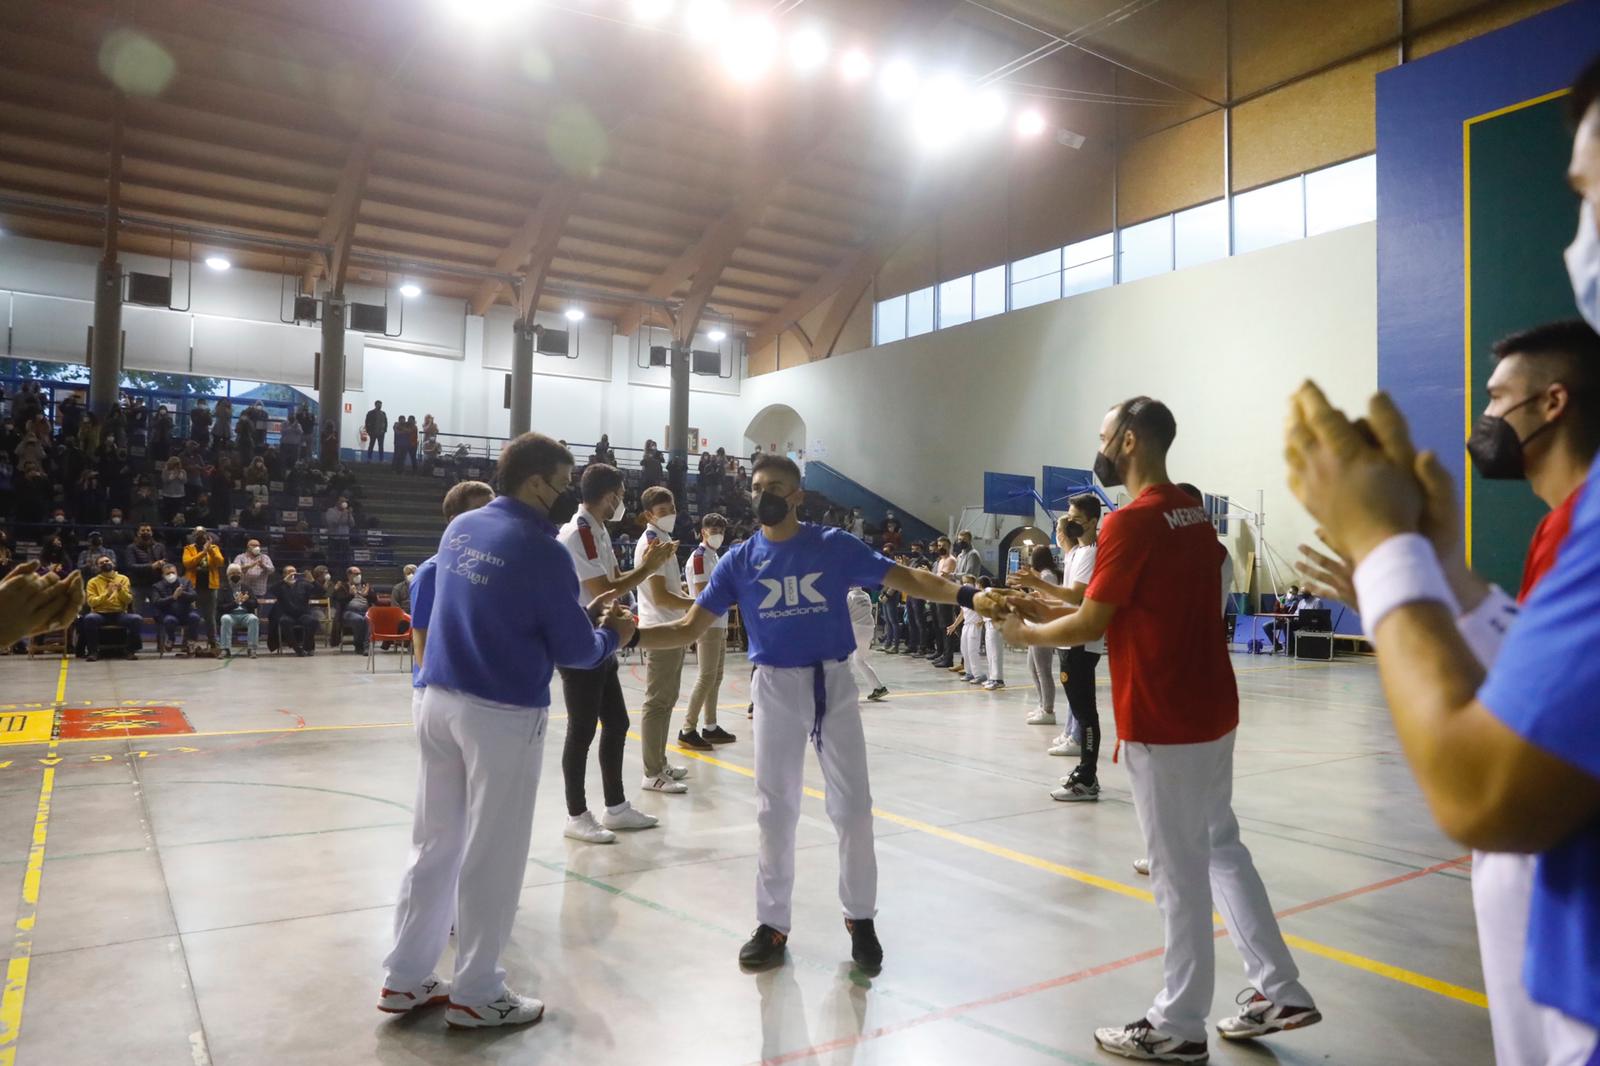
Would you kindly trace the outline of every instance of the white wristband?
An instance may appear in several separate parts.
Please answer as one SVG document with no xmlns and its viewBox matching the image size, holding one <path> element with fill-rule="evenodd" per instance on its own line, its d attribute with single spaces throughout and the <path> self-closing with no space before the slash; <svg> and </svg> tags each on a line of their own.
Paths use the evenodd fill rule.
<svg viewBox="0 0 1600 1066">
<path fill-rule="evenodd" d="M 1457 620 L 1458 630 L 1482 666 L 1486 669 L 1492 665 L 1507 634 L 1519 611 L 1517 603 L 1498 586 L 1491 585 L 1488 595 L 1475 609 Z"/>
<path fill-rule="evenodd" d="M 1353 576 L 1366 636 L 1371 640 L 1382 620 L 1395 609 L 1414 602 L 1427 601 L 1442 603 L 1456 616 L 1460 613 L 1432 544 L 1420 534 L 1402 534 L 1390 538 L 1371 551 L 1356 569 Z"/>
</svg>

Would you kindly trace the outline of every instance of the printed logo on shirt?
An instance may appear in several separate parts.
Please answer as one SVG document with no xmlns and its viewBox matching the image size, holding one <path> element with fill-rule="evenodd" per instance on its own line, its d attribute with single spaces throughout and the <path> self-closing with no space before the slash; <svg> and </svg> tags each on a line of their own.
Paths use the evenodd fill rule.
<svg viewBox="0 0 1600 1066">
<path fill-rule="evenodd" d="M 503 559 L 491 553 L 467 547 L 471 538 L 469 534 L 460 534 L 449 539 L 445 546 L 446 550 L 458 553 L 452 565 L 448 568 L 449 572 L 462 576 L 475 585 L 487 585 L 490 580 L 490 575 L 481 571 L 479 566 L 503 567 L 507 564 Z"/>
<path fill-rule="evenodd" d="M 792 575 L 779 579 L 758 579 L 758 583 L 767 589 L 768 595 L 758 607 L 758 612 L 762 618 L 773 619 L 828 612 L 826 597 L 814 587 L 816 582 L 823 576 L 821 572 L 813 572 L 798 578 Z M 772 610 L 781 599 L 785 605 L 785 610 Z M 812 606 L 799 606 L 802 597 Z"/>
<path fill-rule="evenodd" d="M 770 564 L 771 560 L 769 559 L 764 559 L 754 563 L 754 569 L 758 572 L 762 571 Z"/>
<path fill-rule="evenodd" d="M 1192 507 L 1190 508 L 1180 508 L 1167 511 L 1163 514 L 1170 529 L 1176 529 L 1209 522 L 1209 517 L 1203 508 Z"/>
</svg>

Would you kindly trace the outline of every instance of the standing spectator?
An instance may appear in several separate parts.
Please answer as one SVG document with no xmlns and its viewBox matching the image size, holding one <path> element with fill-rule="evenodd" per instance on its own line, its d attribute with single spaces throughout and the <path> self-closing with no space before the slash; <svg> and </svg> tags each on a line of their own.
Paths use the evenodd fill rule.
<svg viewBox="0 0 1600 1066">
<path fill-rule="evenodd" d="M 396 420 L 393 453 L 393 465 L 396 472 L 402 471 L 408 456 L 414 472 L 418 463 L 416 458 L 418 434 L 414 416 L 401 416 Z"/>
<path fill-rule="evenodd" d="M 426 414 L 421 431 L 424 442 L 432 439 L 436 439 L 439 433 L 439 428 L 434 418 L 431 414 Z"/>
<path fill-rule="evenodd" d="M 323 426 L 320 447 L 320 458 L 322 469 L 330 472 L 337 468 L 340 461 L 339 434 L 335 423 L 331 420 L 325 420 Z"/>
<path fill-rule="evenodd" d="M 84 580 L 89 582 L 99 571 L 98 563 L 101 557 L 107 553 L 104 546 L 102 534 L 98 531 L 92 531 L 86 539 L 87 546 L 79 552 L 76 561 L 76 569 L 83 572 Z"/>
<path fill-rule="evenodd" d="M 152 421 L 148 443 L 149 458 L 158 463 L 164 463 L 171 454 L 174 425 L 172 416 L 165 404 L 159 404 Z"/>
<path fill-rule="evenodd" d="M 58 407 L 56 414 L 62 437 L 65 438 L 78 436 L 85 409 L 79 401 L 77 393 L 70 393 Z"/>
<path fill-rule="evenodd" d="M 344 580 L 334 583 L 330 591 L 330 616 L 337 621 L 342 643 L 342 632 L 347 629 L 354 635 L 355 650 L 359 654 L 366 655 L 369 630 L 367 611 L 372 601 L 371 586 L 363 580 L 363 575 L 358 567 L 352 566 L 347 569 Z"/>
<path fill-rule="evenodd" d="M 245 463 L 249 463 L 255 456 L 258 445 L 264 444 L 264 438 L 258 438 L 258 431 L 255 423 L 246 413 L 240 416 L 236 427 L 237 449 L 240 460 Z"/>
<path fill-rule="evenodd" d="M 169 561 L 162 566 L 162 577 L 154 593 L 155 616 L 158 627 L 165 632 L 168 646 L 176 645 L 179 629 L 183 629 L 186 640 L 177 652 L 180 657 L 189 657 L 198 645 L 205 620 L 196 607 L 196 590 L 190 581 L 179 577 L 177 568 Z"/>
<path fill-rule="evenodd" d="M 92 455 L 99 449 L 102 437 L 102 430 L 98 416 L 92 411 L 84 414 L 76 432 L 69 434 L 63 431 L 62 436 L 63 442 L 76 438 L 79 448 L 87 455 Z"/>
<path fill-rule="evenodd" d="M 112 441 L 120 446 L 126 446 L 128 433 L 127 420 L 121 405 L 113 405 L 100 427 L 100 436 L 102 440 Z"/>
<path fill-rule="evenodd" d="M 239 567 L 235 564 L 228 567 L 228 582 L 226 590 L 220 596 L 219 616 L 220 644 L 225 658 L 232 658 L 232 638 L 235 628 L 241 625 L 246 626 L 247 638 L 247 656 L 254 659 L 259 642 L 258 600 L 254 592 L 249 588 Z"/>
<path fill-rule="evenodd" d="M 197 607 L 205 623 L 207 637 L 212 633 L 211 626 L 216 614 L 217 594 L 226 565 L 224 557 L 215 537 L 202 526 L 196 525 L 190 543 L 183 548 L 182 561 L 186 579 L 196 590 Z"/>
<path fill-rule="evenodd" d="M 646 440 L 644 448 L 644 452 L 640 462 L 642 476 L 641 489 L 646 489 L 663 484 L 664 478 L 663 458 L 654 440 Z"/>
<path fill-rule="evenodd" d="M 703 512 L 711 510 L 712 502 L 712 489 L 714 482 L 713 472 L 714 461 L 709 451 L 703 451 L 700 456 L 698 468 L 697 494 L 700 508 Z"/>
<path fill-rule="evenodd" d="M 174 515 L 183 509 L 187 496 L 187 475 L 182 458 L 178 456 L 171 456 L 163 466 L 160 477 L 162 518 L 164 522 L 170 523 Z"/>
<path fill-rule="evenodd" d="M 244 414 L 252 420 L 258 442 L 264 443 L 270 420 L 270 416 L 260 399 L 253 401 Z"/>
<path fill-rule="evenodd" d="M 213 419 L 212 436 L 215 448 L 220 452 L 228 448 L 231 436 L 231 428 L 233 424 L 233 407 L 231 401 L 227 397 L 219 399 L 213 410 Z"/>
<path fill-rule="evenodd" d="M 144 618 L 132 611 L 133 595 L 128 577 L 116 572 L 114 560 L 109 553 L 100 552 L 94 562 L 95 576 L 89 579 L 86 591 L 86 601 L 90 612 L 81 618 L 85 658 L 92 662 L 98 658 L 101 626 L 107 622 L 121 626 L 127 634 L 127 659 L 134 660 L 141 649 L 141 630 Z"/>
<path fill-rule="evenodd" d="M 325 530 L 330 536 L 334 535 L 348 537 L 354 527 L 354 518 L 351 512 L 348 498 L 340 495 L 334 505 L 329 507 L 324 513 L 324 524 Z"/>
<path fill-rule="evenodd" d="M 718 617 L 697 642 L 698 674 L 689 701 L 684 726 L 678 735 L 678 746 L 695 750 L 709 750 L 713 745 L 733 742 L 737 738 L 717 724 L 717 702 L 723 676 L 728 627 L 727 616 Z M 708 585 L 726 537 L 727 521 L 721 514 L 713 512 L 705 515 L 701 524 L 700 542 L 691 555 L 685 581 L 691 598 L 697 597 Z M 698 729 L 703 712 L 705 730 Z"/>
<path fill-rule="evenodd" d="M 321 623 L 321 617 L 311 606 L 310 602 L 314 589 L 311 582 L 300 578 L 298 568 L 291 564 L 283 568 L 281 581 L 270 589 L 275 601 L 269 615 L 269 632 L 280 647 L 291 641 L 295 626 L 301 630 L 301 640 L 293 645 L 294 653 L 298 658 L 314 654 L 315 638 Z"/>
<path fill-rule="evenodd" d="M 371 461 L 373 450 L 376 446 L 379 461 L 383 462 L 385 455 L 384 442 L 389 423 L 387 414 L 383 410 L 381 401 L 375 401 L 373 408 L 366 413 L 364 425 L 368 438 L 366 457 L 367 461 Z"/>
<path fill-rule="evenodd" d="M 607 434 L 603 433 L 595 448 L 592 462 L 613 466 L 617 465 L 616 459 Z"/>
<path fill-rule="evenodd" d="M 205 443 L 209 440 L 212 418 L 212 413 L 209 406 L 202 397 L 194 404 L 189 413 L 189 440 L 194 442 Z"/>
<path fill-rule="evenodd" d="M 133 542 L 125 552 L 126 563 L 125 568 L 135 593 L 136 601 L 141 607 L 152 598 L 155 588 L 161 578 L 166 558 L 165 546 L 154 538 L 152 524 L 141 522 Z"/>
<path fill-rule="evenodd" d="M 302 403 L 294 415 L 294 420 L 299 426 L 304 436 L 309 437 L 316 432 L 316 418 L 309 409 L 309 405 Z"/>
<path fill-rule="evenodd" d="M 982 564 L 980 556 L 973 544 L 971 531 L 962 531 L 958 536 L 958 544 L 956 568 L 956 576 L 982 576 Z"/>
<path fill-rule="evenodd" d="M 284 421 L 280 432 L 279 449 L 279 456 L 285 468 L 292 468 L 298 460 L 304 440 L 304 431 L 297 420 L 291 419 Z"/>
<path fill-rule="evenodd" d="M 264 597 L 275 569 L 272 559 L 264 550 L 259 539 L 252 536 L 247 542 L 245 550 L 236 556 L 229 568 L 231 574 L 236 568 L 242 577 L 245 587 L 257 597 Z"/>
<path fill-rule="evenodd" d="M 904 635 L 901 623 L 901 612 L 903 608 L 903 594 L 886 586 L 880 592 L 878 603 L 879 619 L 883 626 L 882 650 L 887 654 L 899 654 Z M 896 559 L 898 565 L 909 566 L 907 559 L 903 554 Z"/>
</svg>

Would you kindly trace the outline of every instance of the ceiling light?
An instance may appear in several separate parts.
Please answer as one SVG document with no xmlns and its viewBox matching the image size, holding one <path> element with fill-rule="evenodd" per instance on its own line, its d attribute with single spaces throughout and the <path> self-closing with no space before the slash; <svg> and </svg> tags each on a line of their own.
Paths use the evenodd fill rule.
<svg viewBox="0 0 1600 1066">
<path fill-rule="evenodd" d="M 654 22 L 660 20 L 670 13 L 674 5 L 673 0 L 632 0 L 631 8 L 634 18 L 642 22 Z"/>
<path fill-rule="evenodd" d="M 821 68 L 826 63 L 829 49 L 825 36 L 815 27 L 805 27 L 795 33 L 789 40 L 789 56 L 791 64 L 798 73 L 809 74 Z"/>
<path fill-rule="evenodd" d="M 422 291 L 421 287 L 417 284 L 408 282 L 399 286 L 399 293 L 406 298 L 415 298 L 421 295 Z"/>
<path fill-rule="evenodd" d="M 228 259 L 219 255 L 213 255 L 207 257 L 204 261 L 206 266 L 215 271 L 221 272 L 230 269 L 232 264 Z"/>
<path fill-rule="evenodd" d="M 582 321 L 585 317 L 585 312 L 579 308 L 573 307 L 568 309 L 564 312 L 564 316 L 569 322 L 576 323 Z"/>
<path fill-rule="evenodd" d="M 915 92 L 918 82 L 916 71 L 907 60 L 897 59 L 885 66 L 880 77 L 880 86 L 886 98 L 893 102 L 906 100 Z"/>
<path fill-rule="evenodd" d="M 730 5 L 725 0 L 691 0 L 685 20 L 687 31 L 692 40 L 703 43 L 715 39 L 727 26 L 731 13 Z"/>
<path fill-rule="evenodd" d="M 1008 109 L 1007 101 L 1003 93 L 997 88 L 989 87 L 977 91 L 972 100 L 973 120 L 978 127 L 986 130 L 998 127 L 1005 121 Z"/>
<path fill-rule="evenodd" d="M 713 329 L 707 335 L 710 340 L 714 343 L 720 343 L 726 339 L 727 335 L 725 331 L 721 329 Z"/>
<path fill-rule="evenodd" d="M 528 13 L 532 6 L 532 0 L 440 0 L 442 6 L 454 15 L 482 27 L 495 25 L 509 20 L 514 17 Z"/>
<path fill-rule="evenodd" d="M 757 14 L 739 19 L 723 43 L 723 63 L 730 76 L 739 81 L 754 81 L 763 76 L 771 66 L 778 44 L 777 30 L 770 20 Z"/>
<path fill-rule="evenodd" d="M 872 61 L 865 51 L 859 48 L 853 48 L 844 53 L 840 60 L 839 69 L 841 77 L 848 83 L 855 83 L 864 79 L 870 74 L 872 67 Z"/>
<path fill-rule="evenodd" d="M 1047 121 L 1043 113 L 1034 108 L 1029 108 L 1018 115 L 1015 125 L 1017 134 L 1024 138 L 1031 139 L 1040 136 L 1046 129 Z"/>
</svg>

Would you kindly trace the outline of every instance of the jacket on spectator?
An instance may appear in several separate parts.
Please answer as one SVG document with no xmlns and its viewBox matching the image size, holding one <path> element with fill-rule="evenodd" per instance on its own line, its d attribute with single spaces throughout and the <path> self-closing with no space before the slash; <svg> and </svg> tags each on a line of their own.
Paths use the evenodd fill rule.
<svg viewBox="0 0 1600 1066">
<path fill-rule="evenodd" d="M 387 430 L 389 423 L 387 413 L 380 409 L 374 407 L 366 413 L 364 426 L 369 434 L 375 436 L 384 434 Z"/>
<path fill-rule="evenodd" d="M 186 579 L 197 587 L 219 588 L 222 574 L 226 567 L 226 563 L 220 548 L 215 542 L 210 542 L 202 548 L 192 543 L 185 545 L 183 550 L 182 561 Z"/>
<path fill-rule="evenodd" d="M 97 574 L 89 580 L 86 589 L 86 600 L 91 611 L 101 614 L 118 614 L 128 612 L 132 602 L 131 586 L 128 576 L 113 571 L 109 573 Z"/>
<path fill-rule="evenodd" d="M 158 594 L 154 600 L 159 616 L 186 617 L 194 608 L 196 597 L 195 587 L 186 578 L 181 578 L 170 585 L 164 581 L 158 582 Z"/>
<path fill-rule="evenodd" d="M 259 605 L 256 595 L 242 583 L 236 586 L 232 585 L 218 596 L 218 618 L 239 611 L 254 614 L 258 613 Z"/>
<path fill-rule="evenodd" d="M 263 596 L 267 594 L 269 580 L 275 571 L 275 565 L 267 552 L 263 550 L 259 555 L 252 555 L 247 551 L 239 553 L 234 559 L 232 565 L 239 567 L 243 574 L 243 585 L 256 596 Z"/>
<path fill-rule="evenodd" d="M 148 545 L 142 545 L 136 541 L 129 545 L 125 553 L 125 567 L 134 585 L 138 587 L 147 587 L 155 585 L 160 579 L 161 565 L 166 559 L 165 546 L 158 540 L 152 539 Z"/>
</svg>

